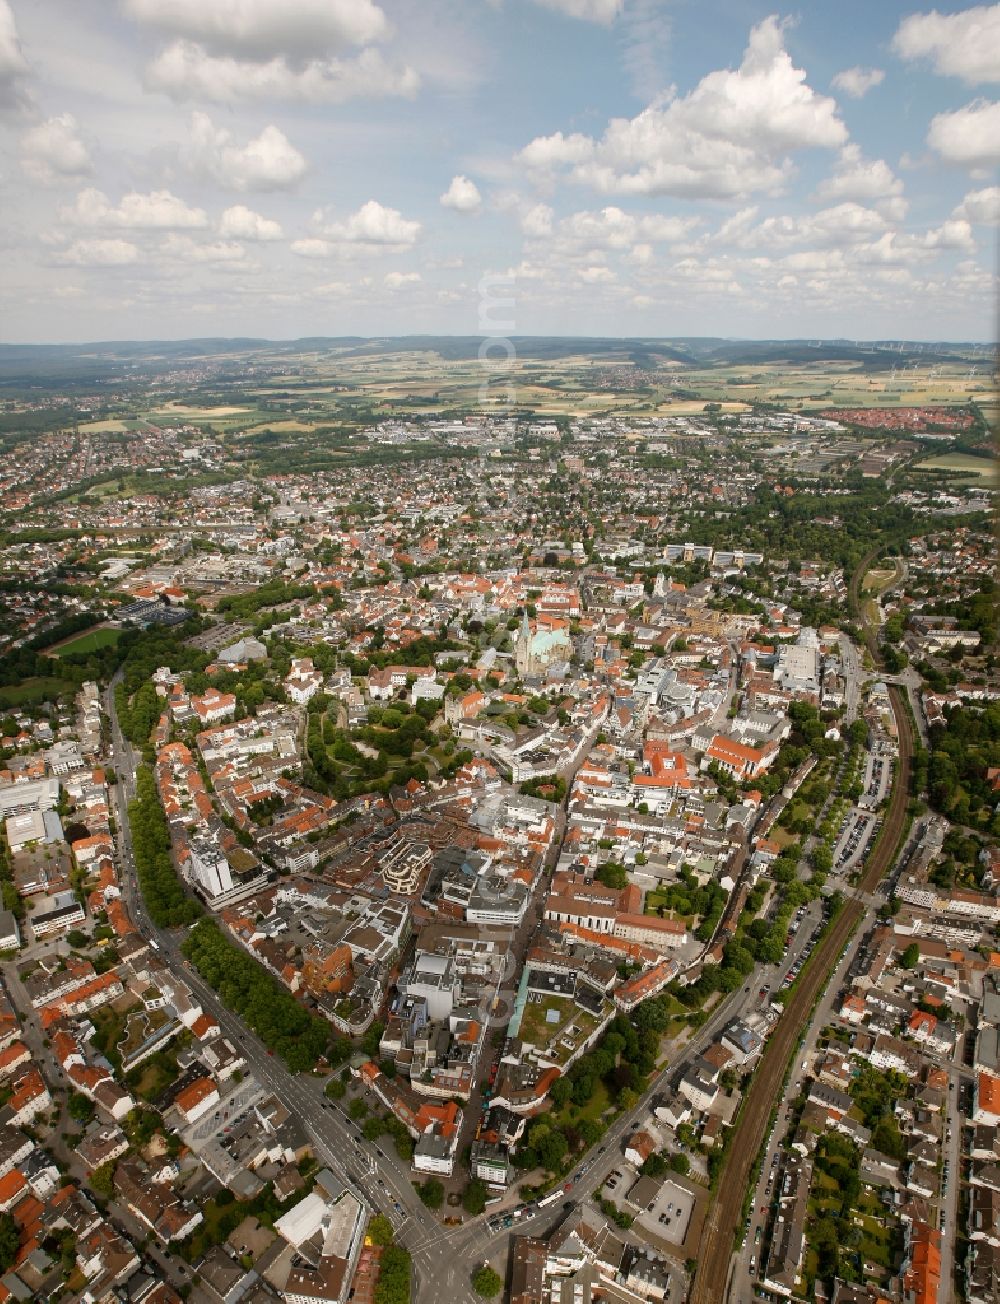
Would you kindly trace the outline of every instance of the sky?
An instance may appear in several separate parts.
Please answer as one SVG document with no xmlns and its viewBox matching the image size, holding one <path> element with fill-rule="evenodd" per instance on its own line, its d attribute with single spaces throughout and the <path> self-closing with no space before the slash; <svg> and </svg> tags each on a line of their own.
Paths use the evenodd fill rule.
<svg viewBox="0 0 1000 1304">
<path fill-rule="evenodd" d="M 997 224 L 1000 208 L 1000 4 L 936 10 L 890 0 L 809 0 L 795 8 L 733 0 L 0 0 L 0 339 L 8 343 L 244 336 L 452 334 L 984 340 L 995 338 Z"/>
</svg>

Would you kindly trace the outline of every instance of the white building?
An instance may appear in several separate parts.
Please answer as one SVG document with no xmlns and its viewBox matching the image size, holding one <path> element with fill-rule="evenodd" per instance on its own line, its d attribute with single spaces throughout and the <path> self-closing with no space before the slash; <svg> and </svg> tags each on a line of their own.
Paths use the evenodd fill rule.
<svg viewBox="0 0 1000 1304">
<path fill-rule="evenodd" d="M 367 1212 L 363 1203 L 351 1192 L 335 1193 L 337 1183 L 331 1174 L 325 1171 L 319 1175 L 315 1189 L 275 1223 L 275 1229 L 300 1253 L 294 1258 L 283 1288 L 284 1299 L 292 1304 L 345 1304 L 349 1297 L 367 1222 Z"/>
<path fill-rule="evenodd" d="M 405 993 L 408 998 L 422 999 L 426 1001 L 429 1019 L 436 1021 L 446 1021 L 450 1016 L 460 992 L 460 983 L 455 973 L 452 958 L 418 951 L 414 960 L 411 976 L 405 980 Z"/>
<path fill-rule="evenodd" d="M 818 694 L 820 689 L 820 648 L 818 636 L 815 630 L 807 627 L 802 629 L 795 644 L 781 646 L 778 653 L 778 661 L 773 673 L 774 681 L 788 692 Z"/>
<path fill-rule="evenodd" d="M 219 897 L 233 890 L 234 885 L 230 866 L 221 849 L 211 842 L 203 841 L 192 842 L 191 847 L 190 873 L 193 881 L 201 887 L 210 898 Z"/>
<path fill-rule="evenodd" d="M 323 685 L 323 674 L 315 669 L 311 658 L 292 658 L 290 675 L 285 680 L 285 687 L 291 699 L 299 705 L 306 705 Z"/>
</svg>

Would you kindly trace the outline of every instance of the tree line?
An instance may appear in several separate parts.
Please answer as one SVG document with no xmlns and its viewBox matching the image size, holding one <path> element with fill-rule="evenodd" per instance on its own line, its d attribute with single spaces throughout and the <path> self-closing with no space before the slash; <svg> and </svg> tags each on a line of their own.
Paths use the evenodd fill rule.
<svg viewBox="0 0 1000 1304">
<path fill-rule="evenodd" d="M 154 924 L 161 928 L 189 925 L 201 915 L 201 908 L 195 900 L 187 895 L 174 867 L 168 826 L 151 771 L 144 767 L 136 773 L 136 798 L 129 805 L 129 816 L 137 875 L 144 902 Z"/>
<path fill-rule="evenodd" d="M 203 918 L 193 927 L 181 950 L 226 1005 L 243 1019 L 268 1047 L 281 1057 L 292 1072 L 306 1071 L 313 1068 L 324 1053 L 330 1038 L 330 1030 L 325 1020 L 308 1012 L 292 995 L 240 946 L 228 940 L 213 919 Z"/>
</svg>

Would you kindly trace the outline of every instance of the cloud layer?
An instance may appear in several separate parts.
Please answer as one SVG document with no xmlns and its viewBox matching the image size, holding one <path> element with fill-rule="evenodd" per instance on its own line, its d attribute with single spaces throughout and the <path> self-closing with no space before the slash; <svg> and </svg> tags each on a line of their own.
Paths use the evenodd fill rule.
<svg viewBox="0 0 1000 1304">
<path fill-rule="evenodd" d="M 55 6 L 0 0 L 0 150 L 4 159 L 6 260 L 0 302 L 9 339 L 115 337 L 197 333 L 472 333 L 478 329 L 482 283 L 508 274 L 517 332 L 621 334 L 906 334 L 975 338 L 992 330 L 993 229 L 1000 217 L 1000 3 L 914 13 L 900 0 L 858 11 L 850 25 L 822 21 L 814 5 L 770 15 L 760 6 L 740 29 L 728 0 L 683 7 L 660 0 L 423 0 L 132 0 Z"/>
</svg>

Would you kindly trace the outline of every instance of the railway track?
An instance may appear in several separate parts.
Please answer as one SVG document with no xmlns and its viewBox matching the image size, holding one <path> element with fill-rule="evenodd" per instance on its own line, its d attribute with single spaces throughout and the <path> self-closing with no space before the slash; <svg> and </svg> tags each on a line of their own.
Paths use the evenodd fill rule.
<svg viewBox="0 0 1000 1304">
<path fill-rule="evenodd" d="M 912 727 L 904 696 L 894 684 L 888 689 L 898 733 L 899 757 L 890 803 L 883 828 L 860 880 L 822 940 L 766 1046 L 731 1140 L 727 1157 L 718 1182 L 717 1193 L 703 1233 L 691 1299 L 692 1304 L 718 1304 L 726 1298 L 733 1249 L 757 1155 L 763 1145 L 771 1112 L 777 1103 L 785 1076 L 817 1000 L 825 990 L 839 957 L 865 912 L 862 896 L 874 890 L 893 863 L 905 828 L 913 747 Z M 854 594 L 874 553 L 865 558 L 851 583 Z M 877 655 L 873 634 L 867 630 L 869 648 Z"/>
</svg>

